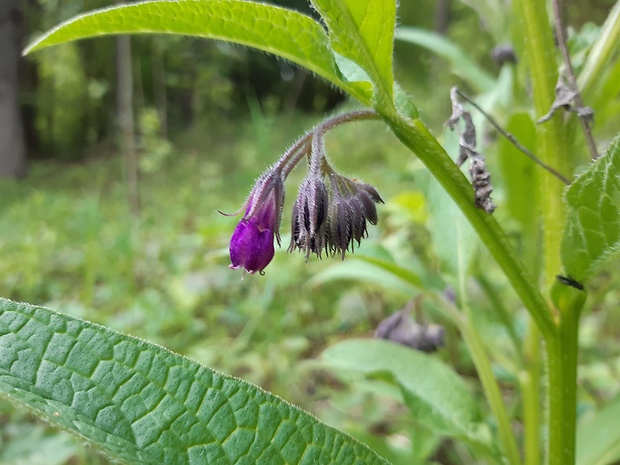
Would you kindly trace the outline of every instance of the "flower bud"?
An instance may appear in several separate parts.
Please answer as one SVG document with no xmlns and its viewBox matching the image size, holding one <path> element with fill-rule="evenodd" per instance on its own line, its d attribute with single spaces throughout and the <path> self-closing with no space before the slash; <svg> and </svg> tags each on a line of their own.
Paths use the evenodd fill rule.
<svg viewBox="0 0 620 465">
<path fill-rule="evenodd" d="M 292 253 L 296 248 L 304 251 L 307 259 L 310 253 L 314 253 L 321 258 L 322 250 L 326 247 L 325 238 L 326 212 L 329 200 L 327 189 L 322 178 L 319 174 L 309 174 L 301 183 L 298 196 L 293 207 L 292 216 L 292 233 L 291 242 L 288 250 Z"/>
<path fill-rule="evenodd" d="M 355 240 L 360 245 L 362 238 L 367 237 L 367 221 L 372 224 L 376 224 L 378 219 L 375 203 L 384 203 L 374 187 L 336 174 L 330 174 L 330 182 L 332 197 L 328 213 L 328 217 L 326 237 L 327 244 L 332 254 L 341 254 L 343 259 L 350 245 L 353 252 Z"/>
<path fill-rule="evenodd" d="M 394 313 L 380 322 L 374 334 L 374 338 L 389 340 L 396 343 L 407 346 L 415 350 L 430 353 L 434 352 L 444 346 L 444 328 L 436 324 L 425 325 L 417 323 L 410 315 L 410 307 L 408 306 L 403 309 Z"/>
</svg>

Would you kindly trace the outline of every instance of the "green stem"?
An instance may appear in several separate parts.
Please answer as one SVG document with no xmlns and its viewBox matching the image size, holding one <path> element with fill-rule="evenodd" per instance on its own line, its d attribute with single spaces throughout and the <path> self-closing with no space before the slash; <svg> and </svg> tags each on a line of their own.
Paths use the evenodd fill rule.
<svg viewBox="0 0 620 465">
<path fill-rule="evenodd" d="M 541 340 L 540 333 L 531 319 L 529 321 L 524 343 L 525 371 L 519 376 L 522 396 L 523 400 L 524 458 L 525 465 L 539 465 L 541 460 L 541 434 L 542 418 L 541 385 L 540 381 L 541 375 Z"/>
<path fill-rule="evenodd" d="M 586 299 L 585 292 L 557 283 L 552 290 L 552 297 L 561 314 L 561 319 L 558 335 L 546 341 L 548 358 L 549 440 L 547 465 L 571 465 L 575 463 L 576 415 L 576 391 L 578 351 L 578 329 L 580 313 Z"/>
<path fill-rule="evenodd" d="M 555 98 L 555 87 L 558 77 L 556 54 L 553 37 L 545 2 L 538 0 L 516 0 L 516 6 L 526 40 L 526 58 L 531 73 L 535 112 L 538 118 L 548 112 Z M 547 290 L 552 285 L 558 272 L 562 269 L 559 251 L 564 224 L 564 207 L 562 201 L 562 193 L 564 186 L 557 180 L 547 176 L 538 177 L 541 197 L 544 257 L 544 280 Z M 544 163 L 561 170 L 568 152 L 566 132 L 560 116 L 557 114 L 548 121 L 537 126 L 537 152 Z"/>
<path fill-rule="evenodd" d="M 548 360 L 548 410 L 547 423 L 549 440 L 547 465 L 573 465 L 575 455 L 576 391 L 577 335 L 578 312 L 573 311 L 571 306 L 555 305 L 559 312 L 558 333 L 542 331 Z M 538 0 L 517 0 L 515 4 L 521 27 L 525 34 L 526 58 L 531 74 L 535 111 L 539 116 L 547 113 L 554 99 L 556 82 L 558 77 L 555 45 L 545 2 Z M 555 275 L 562 270 L 559 247 L 564 226 L 564 207 L 562 203 L 562 185 L 547 177 L 541 177 L 539 187 L 541 202 L 544 260 L 543 275 L 546 288 L 550 289 L 555 281 Z M 537 151 L 545 163 L 561 169 L 569 151 L 566 126 L 562 125 L 562 118 L 556 114 L 552 119 L 537 127 Z"/>
<path fill-rule="evenodd" d="M 493 373 L 491 363 L 485 351 L 485 347 L 475 329 L 470 308 L 466 299 L 466 294 L 461 282 L 461 304 L 465 312 L 463 313 L 441 294 L 428 294 L 431 298 L 449 314 L 458 328 L 471 355 L 491 410 L 497 421 L 498 429 L 504 455 L 509 465 L 519 465 L 521 462 L 515 437 L 510 424 L 510 420 L 505 407 L 500 389 Z"/>
<path fill-rule="evenodd" d="M 521 462 L 515 437 L 511 427 L 510 420 L 506 411 L 500 389 L 493 373 L 490 361 L 485 352 L 484 347 L 479 337 L 472 324 L 470 311 L 466 311 L 466 321 L 461 326 L 461 332 L 471 354 L 487 400 L 492 412 L 496 419 L 501 444 L 507 463 L 511 465 L 519 465 Z"/>
<path fill-rule="evenodd" d="M 475 207 L 473 189 L 467 180 L 434 137 L 428 131 L 422 122 L 418 119 L 412 121 L 400 116 L 391 115 L 383 115 L 384 119 L 401 142 L 417 155 L 450 196 L 470 223 L 505 274 L 543 334 L 552 335 L 556 332 L 555 322 L 547 303 L 534 285 L 524 266 L 517 256 L 507 237 L 492 216 Z"/>
<path fill-rule="evenodd" d="M 548 465 L 569 465 L 574 464 L 575 456 L 576 392 L 577 342 L 578 333 L 576 324 L 563 324 L 560 331 L 560 338 L 548 342 L 549 396 L 549 441 L 547 461 Z"/>
<path fill-rule="evenodd" d="M 519 367 L 524 367 L 524 361 L 521 348 L 521 344 L 513 323 L 511 316 L 508 310 L 505 306 L 502 300 L 494 288 L 482 272 L 478 272 L 476 275 L 476 279 L 484 292 L 493 310 L 496 314 L 500 323 L 503 325 L 507 332 L 510 340 L 512 344 L 512 348 Z"/>
</svg>

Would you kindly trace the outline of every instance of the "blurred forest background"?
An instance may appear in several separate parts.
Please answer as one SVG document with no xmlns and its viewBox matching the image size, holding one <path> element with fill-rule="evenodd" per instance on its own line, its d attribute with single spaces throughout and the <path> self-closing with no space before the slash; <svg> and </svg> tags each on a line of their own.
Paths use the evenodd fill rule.
<svg viewBox="0 0 620 465">
<path fill-rule="evenodd" d="M 308 362 L 332 341 L 355 335 L 371 335 L 378 323 L 410 300 L 406 290 L 386 292 L 380 282 L 334 282 L 340 261 L 309 259 L 280 251 L 262 278 L 228 270 L 228 240 L 238 220 L 216 213 L 237 211 L 255 179 L 296 138 L 329 113 L 357 107 L 333 88 L 308 73 L 265 54 L 223 43 L 172 36 L 107 37 L 62 45 L 22 58 L 20 52 L 29 40 L 75 14 L 115 4 L 113 0 L 1 0 L 0 13 L 0 295 L 58 309 L 161 344 L 216 369 L 248 379 L 364 439 L 399 464 L 398 451 L 410 446 L 405 432 L 412 422 L 403 408 L 366 389 L 352 390 Z M 365 123 L 342 128 L 329 137 L 328 152 L 337 167 L 376 186 L 386 201 L 365 248 L 379 247 L 425 270 L 438 270 L 438 260 L 431 246 L 423 167 L 379 123 Z M 478 6 L 486 2 L 447 0 L 402 0 L 399 12 L 399 24 L 438 32 L 466 51 L 489 76 L 498 77 L 502 68 L 490 55 L 496 45 L 521 42 L 519 26 L 510 23 L 510 2 L 494 1 L 503 22 L 488 22 Z M 90 464 L 109 463 L 75 439 L 37 423 L 26 413 L 0 400 L 0 464 Z M 451 63 L 428 50 L 397 40 L 395 73 L 437 135 L 450 112 L 449 88 L 456 84 L 472 95 L 482 91 L 452 72 Z M 575 48 L 591 42 L 614 1 L 610 0 L 575 0 L 566 9 Z M 440 354 L 465 376 L 476 376 L 453 327 L 447 326 L 445 347 Z M 594 366 L 589 384 L 602 391 L 619 383 L 619 366 Z M 467 463 L 467 451 L 438 447 L 433 458 L 442 463 Z M 619 357 L 612 340 L 592 338 L 589 348 Z M 273 2 L 313 15 L 306 0 Z M 619 321 L 595 320 L 593 328 L 619 328 Z M 292 200 L 301 172 L 289 185 L 288 202 Z M 283 228 L 285 245 L 289 218 L 285 213 Z M 527 95 L 526 85 L 514 92 Z M 501 207 L 501 186 L 496 196 Z"/>
</svg>

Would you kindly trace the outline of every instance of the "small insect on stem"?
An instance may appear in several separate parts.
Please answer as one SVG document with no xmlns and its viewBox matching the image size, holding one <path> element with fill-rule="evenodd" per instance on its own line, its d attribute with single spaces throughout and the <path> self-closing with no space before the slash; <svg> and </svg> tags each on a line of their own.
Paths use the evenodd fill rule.
<svg viewBox="0 0 620 465">
<path fill-rule="evenodd" d="M 566 277 L 565 276 L 557 275 L 556 277 L 559 282 L 566 285 L 573 287 L 579 290 L 584 290 L 584 288 L 583 284 L 577 281 L 571 277 L 570 276 Z"/>
</svg>

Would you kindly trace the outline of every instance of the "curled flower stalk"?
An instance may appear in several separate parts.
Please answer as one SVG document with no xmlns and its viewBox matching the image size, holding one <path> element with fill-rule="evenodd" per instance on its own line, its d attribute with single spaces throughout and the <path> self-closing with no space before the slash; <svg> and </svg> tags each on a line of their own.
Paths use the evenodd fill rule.
<svg viewBox="0 0 620 465">
<path fill-rule="evenodd" d="M 298 195 L 293 207 L 291 221 L 292 231 L 289 251 L 302 250 L 308 259 L 311 253 L 321 258 L 324 249 L 328 254 L 345 256 L 345 252 L 354 248 L 354 240 L 359 244 L 367 234 L 367 223 L 376 224 L 378 219 L 375 204 L 383 201 L 374 187 L 339 175 L 329 164 L 326 157 L 323 139 L 326 132 L 339 125 L 354 121 L 380 118 L 374 111 L 359 111 L 336 116 L 326 120 L 296 141 L 269 170 L 259 177 L 241 209 L 246 212 L 233 232 L 229 247 L 231 263 L 230 267 L 234 269 L 243 268 L 249 273 L 263 273 L 264 268 L 271 262 L 275 253 L 274 240 L 280 245 L 280 226 L 285 193 L 284 183 L 289 174 L 304 158 L 308 158 L 308 174 L 301 183 Z M 329 189 L 326 183 L 326 177 L 329 182 Z"/>
</svg>

